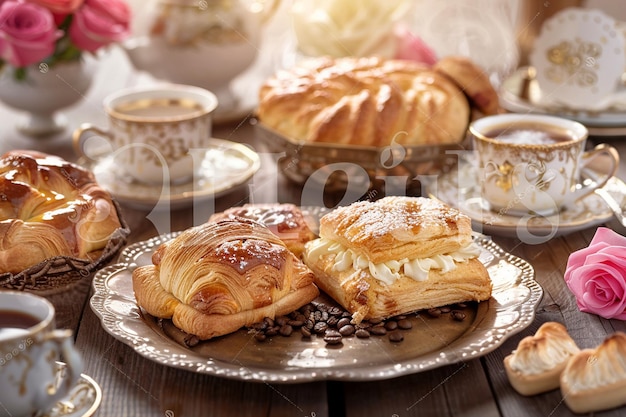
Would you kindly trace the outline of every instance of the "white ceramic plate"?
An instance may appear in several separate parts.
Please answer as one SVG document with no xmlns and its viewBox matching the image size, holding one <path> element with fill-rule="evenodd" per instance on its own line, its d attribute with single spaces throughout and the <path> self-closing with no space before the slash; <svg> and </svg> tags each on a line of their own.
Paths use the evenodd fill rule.
<svg viewBox="0 0 626 417">
<path fill-rule="evenodd" d="M 122 204 L 141 209 L 151 209 L 156 208 L 166 210 L 189 206 L 194 203 L 219 196 L 229 192 L 248 181 L 260 167 L 260 158 L 258 154 L 247 146 L 242 144 L 220 139 L 213 138 L 207 148 L 207 153 L 204 159 L 199 177 L 187 183 L 170 185 L 166 187 L 134 181 L 127 176 L 116 166 L 113 157 L 107 156 L 90 162 L 82 161 L 80 163 L 93 171 L 99 184 L 106 189 Z"/>
<path fill-rule="evenodd" d="M 556 236 L 564 235 L 605 223 L 613 217 L 613 213 L 602 198 L 593 193 L 585 197 L 576 205 L 556 214 L 548 216 L 532 216 L 522 217 L 491 211 L 488 204 L 481 196 L 480 183 L 477 178 L 477 174 L 471 163 L 460 161 L 458 168 L 437 178 L 436 186 L 431 193 L 431 197 L 438 199 L 458 209 L 469 216 L 472 220 L 474 230 L 491 235 L 497 235 L 518 238 L 526 243 L 533 244 L 544 242 Z M 614 177 L 604 186 L 622 207 L 626 204 L 626 186 L 620 179 Z"/>
<path fill-rule="evenodd" d="M 99 317 L 105 330 L 146 358 L 168 366 L 218 376 L 243 380 L 291 383 L 315 380 L 373 380 L 390 378 L 469 360 L 486 354 L 497 348 L 509 337 L 527 327 L 534 319 L 536 307 L 542 296 L 542 289 L 534 279 L 534 270 L 530 264 L 505 252 L 486 237 L 476 237 L 482 249 L 481 261 L 487 266 L 494 285 L 492 298 L 486 302 L 470 304 L 466 319 L 459 323 L 446 315 L 435 319 L 423 313 L 408 315 L 414 328 L 404 331 L 404 342 L 394 343 L 384 336 L 365 339 L 345 337 L 340 347 L 327 346 L 321 337 L 314 337 L 309 340 L 301 338 L 299 332 L 288 337 L 276 336 L 264 342 L 256 341 L 253 334 L 243 329 L 229 335 L 203 342 L 193 348 L 186 347 L 171 333 L 172 329 L 159 325 L 159 321 L 141 311 L 135 303 L 131 280 L 132 271 L 138 266 L 150 263 L 153 251 L 162 243 L 172 238 L 176 234 L 166 234 L 128 247 L 120 257 L 120 262 L 98 272 L 93 280 L 94 294 L 90 301 L 91 307 Z"/>
<path fill-rule="evenodd" d="M 82 373 L 79 379 L 66 396 L 55 404 L 48 410 L 36 415 L 39 417 L 58 417 L 62 416 L 69 417 L 90 417 L 96 412 L 102 400 L 102 391 L 98 384 L 90 377 Z M 61 376 L 65 370 L 66 365 L 62 362 L 57 362 L 57 367 L 58 381 L 61 381 Z"/>
</svg>

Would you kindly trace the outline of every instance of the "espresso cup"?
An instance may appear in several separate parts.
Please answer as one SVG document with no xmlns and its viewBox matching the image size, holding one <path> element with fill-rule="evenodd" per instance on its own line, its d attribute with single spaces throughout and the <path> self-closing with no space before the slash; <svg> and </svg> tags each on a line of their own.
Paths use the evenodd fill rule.
<svg viewBox="0 0 626 417">
<path fill-rule="evenodd" d="M 18 291 L 0 291 L 0 416 L 29 416 L 48 409 L 69 392 L 82 371 L 82 361 L 73 344 L 72 331 L 55 329 L 55 311 L 53 305 L 44 298 L 29 293 Z M 61 359 L 66 363 L 65 372 L 59 376 L 57 361 Z"/>
<path fill-rule="evenodd" d="M 516 114 L 502 114 L 482 118 L 473 122 L 469 128 L 478 160 L 478 172 L 482 196 L 494 212 L 510 215 L 522 215 L 534 214 L 544 216 L 552 215 L 566 208 L 605 184 L 617 172 L 620 154 L 612 147 L 602 143 L 589 151 L 585 151 L 585 143 L 588 136 L 588 130 L 580 123 L 564 118 L 542 115 Z M 602 156 L 608 161 L 594 165 L 594 175 L 599 181 L 582 181 L 581 174 L 586 166 Z"/>
<path fill-rule="evenodd" d="M 78 156 L 95 159 L 84 147 L 93 135 L 103 137 L 109 142 L 117 165 L 121 170 L 120 176 L 127 175 L 133 180 L 146 184 L 183 183 L 191 181 L 201 168 L 200 163 L 194 163 L 194 151 L 202 157 L 202 152 L 206 152 L 212 131 L 212 116 L 219 102 L 212 92 L 198 87 L 175 84 L 125 89 L 105 97 L 103 105 L 108 117 L 109 127 L 105 129 L 89 124 L 84 124 L 73 133 L 74 148 Z"/>
</svg>

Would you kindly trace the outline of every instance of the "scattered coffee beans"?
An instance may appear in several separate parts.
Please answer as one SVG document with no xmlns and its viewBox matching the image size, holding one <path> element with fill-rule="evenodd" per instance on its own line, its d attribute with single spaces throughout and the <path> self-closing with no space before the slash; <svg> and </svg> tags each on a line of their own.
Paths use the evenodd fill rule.
<svg viewBox="0 0 626 417">
<path fill-rule="evenodd" d="M 302 339 L 310 339 L 314 337 L 321 337 L 329 345 L 341 345 L 343 338 L 352 337 L 364 339 L 374 336 L 386 336 L 392 343 L 398 343 L 404 340 L 404 331 L 412 329 L 413 325 L 407 314 L 385 319 L 372 319 L 363 321 L 356 325 L 352 322 L 350 313 L 338 307 L 319 304 L 309 303 L 291 314 L 277 317 L 273 320 L 266 317 L 262 322 L 254 324 L 249 328 L 255 331 L 255 340 L 261 343 L 270 337 L 280 335 L 284 337 L 290 337 L 295 331 L 300 333 Z M 424 311 L 426 317 L 430 317 L 436 319 L 448 314 L 451 319 L 457 321 L 465 321 L 466 313 L 462 310 L 468 307 L 466 303 L 433 308 Z"/>
</svg>

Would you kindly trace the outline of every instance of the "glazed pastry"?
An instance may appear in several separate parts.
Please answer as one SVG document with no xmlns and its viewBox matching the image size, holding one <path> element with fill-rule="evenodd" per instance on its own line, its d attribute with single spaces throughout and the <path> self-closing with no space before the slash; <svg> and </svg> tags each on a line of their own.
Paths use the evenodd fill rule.
<svg viewBox="0 0 626 417">
<path fill-rule="evenodd" d="M 281 72 L 264 83 L 261 88 L 257 115 L 264 125 L 295 141 L 317 142 L 380 147 L 392 144 L 416 145 L 431 144 L 456 144 L 464 139 L 471 114 L 471 103 L 480 103 L 480 110 L 491 112 L 498 101 L 497 93 L 481 70 L 465 58 L 454 58 L 453 65 L 444 65 L 448 58 L 441 59 L 440 69 L 408 60 L 387 60 L 379 58 L 341 58 L 333 59 L 325 57 L 309 61 L 308 65 Z M 470 103 L 464 92 L 470 93 Z M 464 63 L 464 69 L 455 64 Z M 471 84 L 478 79 L 479 85 Z"/>
<path fill-rule="evenodd" d="M 587 413 L 614 408 L 626 404 L 626 334 L 617 332 L 607 338 L 595 349 L 584 349 L 570 360 L 560 377 L 561 390 L 565 403 L 574 413 Z"/>
<path fill-rule="evenodd" d="M 386 197 L 374 202 L 363 201 L 335 209 L 320 219 L 320 238 L 305 244 L 304 262 L 315 272 L 317 285 L 351 313 L 356 324 L 364 319 L 383 318 L 419 310 L 461 302 L 486 300 L 490 297 L 492 286 L 487 270 L 479 260 L 480 249 L 472 240 L 470 219 L 453 208 L 432 199 L 405 197 Z"/>
<path fill-rule="evenodd" d="M 560 386 L 560 374 L 566 366 L 571 357 L 580 351 L 576 344 L 569 335 L 566 329 L 562 324 L 555 322 L 547 322 L 542 325 L 534 335 L 526 337 L 520 341 L 516 350 L 504 358 L 504 365 L 509 380 L 514 389 L 520 394 L 529 396 L 556 389 Z"/>
<path fill-rule="evenodd" d="M 241 217 L 257 221 L 263 224 L 267 227 L 284 242 L 288 249 L 300 257 L 304 249 L 304 244 L 316 237 L 310 228 L 301 210 L 293 204 L 245 204 L 245 206 L 229 208 L 223 212 L 212 215 L 209 220 L 213 222 L 228 218 Z"/>
<path fill-rule="evenodd" d="M 18 273 L 45 260 L 58 256 L 73 257 L 88 260 L 97 259 L 111 236 L 122 226 L 110 194 L 99 186 L 91 172 L 57 157 L 34 151 L 15 151 L 5 153 L 0 159 L 0 212 L 0 273 Z"/>
<path fill-rule="evenodd" d="M 313 281 L 313 274 L 293 253 L 288 250 L 282 241 L 261 224 L 251 220 L 236 218 L 205 224 L 186 230 L 175 238 L 161 245 L 154 253 L 152 259 L 153 264 L 136 268 L 132 275 L 133 287 L 138 305 L 151 315 L 161 318 L 171 318 L 175 326 L 203 340 L 227 334 L 270 317 L 289 313 L 316 298 L 319 292 Z"/>
</svg>

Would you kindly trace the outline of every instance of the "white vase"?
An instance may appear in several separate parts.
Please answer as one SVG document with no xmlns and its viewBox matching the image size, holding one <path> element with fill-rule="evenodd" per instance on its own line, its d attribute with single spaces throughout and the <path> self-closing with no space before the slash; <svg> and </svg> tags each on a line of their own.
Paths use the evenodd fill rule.
<svg viewBox="0 0 626 417">
<path fill-rule="evenodd" d="M 81 59 L 75 61 L 56 64 L 52 66 L 45 64 L 34 65 L 26 69 L 25 77 L 19 80 L 15 78 L 14 68 L 4 67 L 0 72 L 0 100 L 10 107 L 27 113 L 26 119 L 18 122 L 17 129 L 24 134 L 35 137 L 44 137 L 63 131 L 67 126 L 67 119 L 60 111 L 78 102 L 84 98 L 93 78 L 92 65 L 85 60 Z"/>
</svg>

